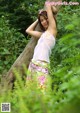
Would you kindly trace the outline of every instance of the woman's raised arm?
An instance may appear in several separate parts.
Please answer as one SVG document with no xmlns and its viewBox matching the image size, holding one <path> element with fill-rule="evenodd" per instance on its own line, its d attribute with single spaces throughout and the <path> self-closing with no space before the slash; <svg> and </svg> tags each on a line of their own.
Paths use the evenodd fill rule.
<svg viewBox="0 0 80 113">
<path fill-rule="evenodd" d="M 45 7 L 47 12 L 49 24 L 48 30 L 54 35 L 56 36 L 57 30 L 56 25 L 56 21 L 55 21 L 52 9 L 52 5 L 50 3 L 46 2 L 45 3 Z"/>
<path fill-rule="evenodd" d="M 43 32 L 35 31 L 35 27 L 36 27 L 38 23 L 38 19 L 30 25 L 26 30 L 26 34 L 27 33 L 32 36 L 37 38 L 41 38 L 40 37 L 42 33 Z"/>
</svg>

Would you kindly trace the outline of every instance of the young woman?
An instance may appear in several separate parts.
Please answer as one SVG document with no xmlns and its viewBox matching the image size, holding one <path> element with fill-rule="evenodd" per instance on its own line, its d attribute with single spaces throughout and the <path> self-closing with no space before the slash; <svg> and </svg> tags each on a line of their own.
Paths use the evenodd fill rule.
<svg viewBox="0 0 80 113">
<path fill-rule="evenodd" d="M 27 33 L 32 36 L 38 38 L 39 38 L 39 39 L 35 48 L 34 51 L 33 57 L 29 65 L 27 79 L 27 81 L 31 81 L 35 79 L 36 79 L 37 85 L 38 83 L 38 88 L 46 89 L 47 85 L 48 85 L 48 81 L 49 73 L 48 66 L 50 62 L 50 59 L 49 58 L 51 54 L 51 50 L 52 50 L 55 44 L 56 37 L 57 33 L 56 22 L 55 18 L 53 14 L 52 7 L 50 4 L 45 3 L 46 11 L 41 11 L 39 12 L 38 19 L 33 23 L 26 29 L 26 33 Z M 39 21 L 40 26 L 43 31 L 43 32 L 36 31 L 34 30 L 36 26 L 38 23 Z"/>
</svg>

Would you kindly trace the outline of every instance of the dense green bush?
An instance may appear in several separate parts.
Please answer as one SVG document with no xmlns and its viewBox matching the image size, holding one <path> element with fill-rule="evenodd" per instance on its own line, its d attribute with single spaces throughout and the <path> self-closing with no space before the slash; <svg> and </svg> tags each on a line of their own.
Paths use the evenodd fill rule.
<svg viewBox="0 0 80 113">
<path fill-rule="evenodd" d="M 68 10 L 69 9 L 67 6 L 66 10 L 64 7 L 64 12 L 63 14 L 59 14 L 57 20 L 59 24 L 58 27 L 59 32 L 60 32 L 58 36 L 57 37 L 59 36 L 59 39 L 57 39 L 57 42 L 55 47 L 52 52 L 51 59 L 51 75 L 53 79 L 53 83 L 52 87 L 57 90 L 58 89 L 58 85 L 62 83 L 67 81 L 74 76 L 76 76 L 80 75 L 80 73 L 78 73 L 76 72 L 79 67 L 80 63 L 79 58 L 80 60 L 80 38 L 79 40 L 80 36 L 79 29 L 80 24 L 79 20 L 80 22 L 80 14 L 78 14 L 78 12 L 75 11 L 80 9 L 78 9 L 74 10 L 73 8 L 74 13 L 71 15 L 70 14 L 71 10 L 69 13 Z M 60 18 L 62 18 L 61 22 L 60 19 Z M 63 12 L 63 9 L 62 10 Z M 75 13 L 76 12 L 76 15 Z M 74 74 L 71 74 L 72 73 Z M 63 77 L 60 77 L 61 76 Z"/>
<path fill-rule="evenodd" d="M 14 1 L 12 0 L 8 1 L 4 0 L 0 0 L 0 5 L 1 3 L 0 8 L 0 18 L 2 15 L 6 16 L 6 17 L 9 21 L 10 27 L 14 28 L 13 27 L 18 30 L 22 33 L 26 35 L 25 32 L 25 30 L 32 22 L 37 16 L 38 12 L 39 9 L 42 8 L 43 4 L 44 4 L 44 0 L 43 1 L 42 3 L 42 0 L 37 0 L 39 1 L 33 0 L 35 1 L 31 0 L 27 1 L 28 0 L 14 0 Z"/>
<path fill-rule="evenodd" d="M 27 40 L 22 34 L 15 29 L 14 28 L 10 28 L 8 23 L 8 19 L 7 21 L 3 15 L 1 19 L 0 17 L 0 73 L 1 73 L 9 69 L 13 63 L 19 55 L 23 50 L 23 49 L 26 45 L 28 41 Z"/>
<path fill-rule="evenodd" d="M 56 78 L 61 79 L 63 79 L 62 80 L 66 78 L 66 76 L 68 77 L 68 81 L 63 81 L 63 83 L 58 85 L 58 90 L 54 89 L 53 91 L 48 90 L 45 92 L 41 92 L 38 88 L 37 90 L 36 84 L 31 82 L 32 83 L 27 84 L 27 86 L 25 86 L 23 81 L 20 77 L 20 76 L 17 71 L 15 71 L 16 79 L 15 83 L 15 87 L 13 91 L 14 92 L 9 92 L 9 91 L 5 93 L 1 92 L 0 95 L 0 103 L 5 102 L 10 102 L 11 104 L 11 113 L 55 113 L 61 112 L 59 113 L 72 113 L 70 112 L 76 113 L 80 113 L 79 109 L 80 103 L 80 86 L 79 88 L 80 82 L 80 76 L 73 76 L 74 73 L 72 72 L 67 73 L 65 77 L 64 77 L 61 75 Z M 78 67 L 76 67 L 74 70 L 74 72 L 76 68 L 77 75 L 78 74 L 80 74 L 80 71 Z M 63 73 L 63 69 L 59 71 Z M 7 99 L 6 97 L 7 94 Z M 72 76 L 74 77 L 71 77 Z"/>
</svg>

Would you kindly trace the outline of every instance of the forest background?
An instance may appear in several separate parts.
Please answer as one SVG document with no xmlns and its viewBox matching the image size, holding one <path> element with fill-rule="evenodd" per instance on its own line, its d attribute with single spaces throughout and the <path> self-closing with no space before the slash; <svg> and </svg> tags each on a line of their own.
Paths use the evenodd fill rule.
<svg viewBox="0 0 80 113">
<path fill-rule="evenodd" d="M 65 113 L 72 113 L 70 112 L 76 113 L 80 113 L 79 107 L 80 105 L 80 4 L 78 5 L 62 5 L 57 16 L 57 21 L 58 33 L 57 38 L 56 45 L 52 52 L 50 59 L 50 67 L 51 67 L 50 71 L 50 75 L 52 79 L 52 91 L 48 92 L 45 96 L 41 94 L 41 96 L 40 97 L 40 92 L 36 89 L 34 84 L 33 88 L 30 87 L 24 90 L 24 82 L 20 77 L 16 71 L 16 76 L 17 80 L 15 83 L 15 88 L 13 92 L 2 93 L 0 89 L 0 103 L 3 102 L 10 102 L 11 104 L 11 113 Z M 24 49 L 24 48 L 28 43 L 30 39 L 30 36 L 25 33 L 25 29 L 34 21 L 36 20 L 38 14 L 38 10 L 42 8 L 44 5 L 45 0 L 28 0 L 30 1 L 24 0 L 0 0 L 0 80 L 4 73 L 5 73 L 9 70 L 11 66 L 20 54 Z M 71 0 L 72 2 L 76 2 L 80 3 L 80 1 L 78 0 Z M 66 0 L 66 2 L 70 2 L 70 0 Z"/>
</svg>

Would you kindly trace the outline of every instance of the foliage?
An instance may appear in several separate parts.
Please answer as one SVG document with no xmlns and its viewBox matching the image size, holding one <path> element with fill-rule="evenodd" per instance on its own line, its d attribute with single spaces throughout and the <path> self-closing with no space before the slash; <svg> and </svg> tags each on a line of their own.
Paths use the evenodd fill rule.
<svg viewBox="0 0 80 113">
<path fill-rule="evenodd" d="M 77 13 L 73 8 L 74 13 L 71 15 L 70 16 L 71 10 L 69 13 L 68 10 L 70 7 L 65 8 L 67 9 L 64 8 L 64 16 L 61 14 L 59 14 L 57 20 L 59 24 L 58 29 L 60 33 L 59 33 L 58 37 L 62 37 L 58 39 L 57 38 L 57 43 L 55 47 L 52 52 L 51 59 L 51 69 L 52 75 L 51 73 L 53 80 L 53 86 L 51 87 L 56 87 L 56 89 L 57 89 L 56 85 L 59 84 L 63 83 L 64 81 L 68 81 L 68 76 L 71 76 L 72 77 L 73 75 L 78 76 L 76 75 L 80 75 L 80 73 L 77 74 L 76 70 L 77 71 L 76 67 L 80 68 L 78 67 L 80 64 L 79 60 L 80 58 L 80 38 L 79 40 L 80 36 L 79 30 L 80 22 L 79 24 L 80 18 L 80 13 L 79 15 L 77 10 Z M 58 78 L 56 77 L 61 77 L 59 76 L 63 76 L 63 79 Z M 70 74 L 68 75 L 67 76 L 68 73 L 73 73 L 72 75 L 72 76 Z M 60 18 L 62 18 L 61 22 L 60 19 Z M 75 9 L 78 10 L 80 9 Z"/>
<path fill-rule="evenodd" d="M 41 92 L 41 90 L 37 89 L 35 82 L 31 82 L 26 85 L 25 84 L 21 77 L 20 79 L 20 73 L 19 75 L 18 71 L 15 71 L 16 80 L 15 82 L 15 86 L 13 92 L 9 92 L 9 91 L 5 93 L 1 92 L 0 95 L 0 103 L 5 102 L 3 101 L 8 102 L 12 103 L 11 104 L 11 113 L 55 113 L 53 112 L 58 113 L 58 112 L 63 113 L 72 113 L 70 112 L 76 113 L 80 113 L 79 109 L 80 103 L 80 87 L 79 89 L 80 81 L 80 76 L 75 76 L 74 77 L 72 72 L 71 74 L 70 72 L 65 75 L 68 76 L 68 84 L 67 82 L 63 82 L 63 83 L 58 85 L 59 89 L 57 90 L 54 89 L 53 91 L 48 90 L 48 88 L 45 92 Z M 77 71 L 75 72 L 80 73 L 79 68 L 76 67 Z M 63 76 L 59 76 L 58 80 L 59 79 L 63 79 Z M 61 71 L 63 72 L 63 68 Z M 73 77 L 71 79 L 71 76 L 73 76 Z M 7 94 L 7 99 L 6 97 Z"/>
<path fill-rule="evenodd" d="M 23 81 L 19 73 L 15 72 L 16 79 L 15 84 L 15 86 L 13 92 L 9 91 L 5 93 L 4 92 L 0 90 L 0 103 L 5 102 L 10 102 L 11 104 L 11 113 L 65 113 L 72 113 L 70 112 L 76 113 L 80 113 L 79 106 L 80 108 L 80 38 L 80 13 L 79 15 L 80 10 L 79 6 L 63 6 L 60 11 L 61 12 L 57 15 L 58 29 L 58 35 L 56 41 L 56 45 L 52 52 L 51 57 L 50 56 L 51 61 L 50 65 L 51 67 L 50 71 L 50 75 L 52 79 L 52 89 L 50 92 L 48 88 L 45 93 L 43 93 L 38 89 L 36 87 L 35 83 L 32 83 L 27 86 L 25 85 L 25 81 Z M 6 6 L 2 9 L 2 14 L 0 20 L 0 66 L 0 70 L 2 73 L 5 69 L 9 69 L 9 68 L 15 60 L 18 55 L 20 54 L 27 42 L 26 38 L 20 33 L 16 30 L 17 29 L 20 28 L 20 27 L 17 26 L 16 21 L 14 22 L 17 27 L 13 28 L 11 27 L 9 18 L 7 18 L 5 13 L 5 17 L 4 15 L 3 17 L 4 13 L 3 9 L 5 10 Z M 30 18 L 34 19 L 36 18 L 37 10 L 35 10 L 39 5 L 39 9 L 42 6 L 38 4 L 37 7 L 34 3 L 37 1 L 34 1 L 30 0 L 30 2 L 24 1 L 26 2 L 19 0 L 19 4 L 24 3 L 33 5 L 33 8 L 29 7 L 28 6 L 28 10 L 27 10 L 30 15 L 28 16 L 33 16 Z M 13 16 L 15 12 L 15 11 L 20 11 L 21 13 L 21 10 L 19 10 L 20 6 L 18 7 L 18 5 L 15 1 L 11 1 L 11 4 L 16 4 L 12 6 L 9 5 L 10 9 L 7 14 L 10 16 L 10 12 Z M 34 11 L 35 13 L 36 14 L 32 15 Z M 6 2 L 8 2 L 4 0 L 4 4 Z M 17 10 L 16 6 L 19 9 Z M 22 19 L 22 15 L 17 15 L 21 16 Z M 21 29 L 23 26 L 21 25 Z M 15 8 L 12 7 L 15 6 Z M 14 21 L 14 17 L 13 20 Z"/>
<path fill-rule="evenodd" d="M 7 0 L 9 1 L 3 0 L 5 1 L 1 0 L 0 3 L 1 4 L 0 9 L 0 16 L 4 15 L 9 21 L 10 26 L 15 28 L 24 34 L 25 34 L 25 30 L 32 22 L 34 18 L 35 20 L 36 15 L 37 17 L 38 11 L 43 5 L 43 4 L 42 0 L 37 0 L 39 1 L 33 0 L 35 1 L 31 0 L 28 1 L 24 0 L 13 0 L 15 1 L 11 0 Z"/>
<path fill-rule="evenodd" d="M 27 43 L 28 42 L 24 36 L 19 32 L 17 32 L 17 30 L 13 28 L 10 28 L 8 23 L 8 19 L 7 21 L 3 15 L 0 19 L 0 73 L 4 72 L 10 68 L 10 67 L 19 55 L 23 50 L 23 49 Z"/>
</svg>

